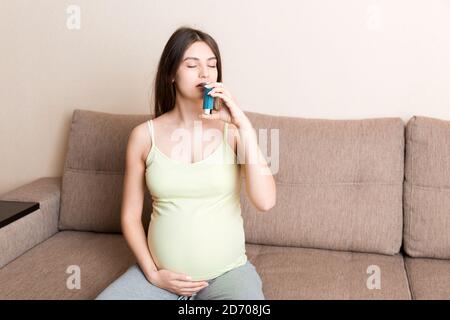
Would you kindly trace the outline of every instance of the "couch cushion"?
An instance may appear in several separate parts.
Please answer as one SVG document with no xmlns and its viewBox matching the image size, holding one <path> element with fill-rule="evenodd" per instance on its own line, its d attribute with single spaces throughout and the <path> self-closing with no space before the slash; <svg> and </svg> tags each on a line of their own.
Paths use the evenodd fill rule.
<svg viewBox="0 0 450 320">
<path fill-rule="evenodd" d="M 56 234 L 0 269 L 0 299 L 94 299 L 99 293 L 124 272 L 135 262 L 134 256 L 128 248 L 122 235 L 71 231 L 63 231 Z M 80 266 L 80 289 L 68 289 L 66 282 L 74 272 L 66 273 L 67 268 L 72 265 Z"/>
<path fill-rule="evenodd" d="M 63 173 L 61 197 L 61 204 L 59 226 L 59 230 L 72 230 L 106 232 L 121 232 L 120 219 L 120 210 L 122 198 L 123 179 L 125 163 L 126 148 L 129 135 L 134 127 L 150 118 L 145 115 L 123 115 L 81 110 L 74 110 L 69 139 L 69 144 Z M 146 192 L 144 197 L 143 218 L 144 229 L 147 230 L 151 212 L 151 198 L 149 192 Z"/>
<path fill-rule="evenodd" d="M 408 276 L 412 293 L 413 299 L 425 300 L 440 299 L 450 300 L 450 260 L 423 258 L 413 258 L 405 257 L 405 263 Z"/>
<path fill-rule="evenodd" d="M 404 247 L 407 254 L 413 257 L 450 258 L 450 144 L 450 121 L 426 117 L 413 116 L 406 125 L 406 145 L 405 168 L 404 199 L 404 218 L 405 222 L 404 235 Z"/>
<path fill-rule="evenodd" d="M 398 254 L 401 245 L 403 221 L 402 196 L 404 173 L 404 122 L 399 118 L 387 118 L 352 120 L 309 119 L 286 117 L 277 117 L 253 113 L 247 113 L 256 129 L 267 129 L 268 153 L 274 162 L 279 153 L 279 165 L 271 164 L 274 169 L 278 168 L 275 175 L 277 187 L 277 203 L 268 213 L 259 214 L 245 195 L 245 187 L 241 197 L 247 243 L 304 247 L 389 254 Z M 269 139 L 271 129 L 279 130 L 279 145 Z"/>
<path fill-rule="evenodd" d="M 409 288 L 402 255 L 398 254 L 393 256 L 387 255 L 356 253 L 315 249 L 282 247 L 247 244 L 247 255 L 254 265 L 263 281 L 263 289 L 266 299 L 276 300 L 319 299 L 411 299 Z M 369 278 L 375 276 L 369 266 L 378 266 L 380 273 L 380 289 L 368 289 L 367 282 Z"/>
</svg>

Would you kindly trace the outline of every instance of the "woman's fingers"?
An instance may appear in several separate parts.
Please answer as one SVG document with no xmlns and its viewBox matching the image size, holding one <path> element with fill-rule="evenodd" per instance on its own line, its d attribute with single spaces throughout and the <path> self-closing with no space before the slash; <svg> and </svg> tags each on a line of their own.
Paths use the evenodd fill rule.
<svg viewBox="0 0 450 320">
<path fill-rule="evenodd" d="M 208 283 L 204 281 L 184 281 L 174 280 L 172 283 L 182 289 L 183 288 L 194 288 L 204 286 Z"/>
<path fill-rule="evenodd" d="M 192 281 L 191 278 L 186 275 L 187 274 L 172 273 L 172 278 L 170 279 L 175 280 L 189 282 L 205 282 L 203 281 Z"/>
<path fill-rule="evenodd" d="M 190 294 L 195 293 L 205 288 L 205 286 L 199 286 L 201 287 L 191 288 L 182 289 L 179 291 L 183 294 Z"/>
<path fill-rule="evenodd" d="M 208 286 L 202 285 L 201 286 L 189 288 L 182 288 L 178 290 L 181 295 L 190 295 L 198 292 L 207 287 Z"/>
<path fill-rule="evenodd" d="M 188 279 L 187 275 L 183 274 L 174 274 L 173 278 L 171 282 L 182 295 L 189 295 L 198 291 L 199 291 L 209 285 L 207 281 L 193 281 L 189 279 Z"/>
<path fill-rule="evenodd" d="M 188 289 L 184 289 L 180 290 L 181 295 L 186 296 L 188 296 L 198 292 L 204 289 L 205 288 L 207 287 L 205 286 L 200 286 L 202 287 Z"/>
<path fill-rule="evenodd" d="M 220 88 L 214 88 L 214 89 L 210 91 L 210 95 L 213 95 L 215 93 L 221 93 L 231 98 L 233 98 L 230 92 L 224 88 L 222 87 L 218 87 Z"/>
</svg>

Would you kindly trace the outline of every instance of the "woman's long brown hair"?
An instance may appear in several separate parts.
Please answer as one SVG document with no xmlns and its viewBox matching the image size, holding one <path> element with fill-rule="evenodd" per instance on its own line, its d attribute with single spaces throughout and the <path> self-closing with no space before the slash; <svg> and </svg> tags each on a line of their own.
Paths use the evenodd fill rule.
<svg viewBox="0 0 450 320">
<path fill-rule="evenodd" d="M 217 65 L 218 75 L 217 82 L 222 82 L 222 70 L 220 52 L 216 41 L 209 35 L 199 30 L 187 27 L 180 27 L 170 37 L 163 50 L 158 66 L 154 87 L 154 115 L 157 117 L 173 109 L 175 104 L 175 98 L 176 94 L 175 85 L 172 81 L 175 76 L 184 54 L 187 48 L 192 44 L 198 41 L 203 41 L 210 47 L 217 59 Z"/>
</svg>

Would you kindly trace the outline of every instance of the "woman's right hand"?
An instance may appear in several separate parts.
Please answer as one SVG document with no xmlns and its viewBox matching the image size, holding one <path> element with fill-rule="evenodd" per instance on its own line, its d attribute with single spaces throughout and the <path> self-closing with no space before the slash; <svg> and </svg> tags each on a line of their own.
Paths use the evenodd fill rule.
<svg viewBox="0 0 450 320">
<path fill-rule="evenodd" d="M 189 280 L 185 274 L 176 273 L 165 269 L 161 269 L 153 272 L 150 276 L 149 281 L 153 284 L 161 288 L 169 291 L 178 295 L 191 296 L 204 288 L 209 285 L 207 281 L 193 281 Z"/>
</svg>

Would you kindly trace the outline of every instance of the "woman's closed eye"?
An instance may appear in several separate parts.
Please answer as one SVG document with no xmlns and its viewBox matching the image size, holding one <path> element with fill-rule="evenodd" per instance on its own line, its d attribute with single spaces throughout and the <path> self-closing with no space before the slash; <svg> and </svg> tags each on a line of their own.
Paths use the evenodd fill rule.
<svg viewBox="0 0 450 320">
<path fill-rule="evenodd" d="M 186 66 L 189 68 L 194 68 L 197 66 Z M 217 66 L 210 66 L 208 67 L 214 68 Z"/>
</svg>

